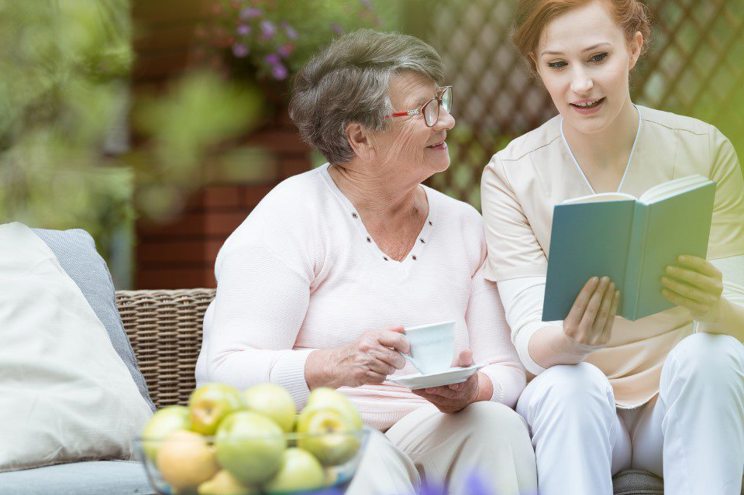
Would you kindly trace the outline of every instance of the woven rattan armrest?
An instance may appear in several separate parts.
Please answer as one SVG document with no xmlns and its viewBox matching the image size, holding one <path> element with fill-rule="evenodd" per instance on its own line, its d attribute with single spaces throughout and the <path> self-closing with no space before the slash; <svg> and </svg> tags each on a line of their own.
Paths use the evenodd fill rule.
<svg viewBox="0 0 744 495">
<path fill-rule="evenodd" d="M 150 396 L 158 408 L 174 404 L 186 404 L 190 393 L 195 386 L 194 369 L 201 344 L 203 315 L 215 294 L 215 289 L 183 289 L 181 290 L 150 290 L 116 291 L 116 300 L 126 332 L 129 338 L 140 368 L 148 385 Z"/>
</svg>

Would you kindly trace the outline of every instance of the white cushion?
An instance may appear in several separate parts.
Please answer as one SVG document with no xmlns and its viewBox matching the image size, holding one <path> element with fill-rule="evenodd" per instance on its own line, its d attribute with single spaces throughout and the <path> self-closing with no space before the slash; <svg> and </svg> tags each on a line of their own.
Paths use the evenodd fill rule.
<svg viewBox="0 0 744 495">
<path fill-rule="evenodd" d="M 131 442 L 151 414 L 150 408 L 139 392 L 125 364 L 114 350 L 104 327 L 76 285 L 65 272 L 52 252 L 28 227 L 18 223 L 0 225 L 0 440 L 0 471 L 34 467 L 86 459 L 131 458 Z"/>
</svg>

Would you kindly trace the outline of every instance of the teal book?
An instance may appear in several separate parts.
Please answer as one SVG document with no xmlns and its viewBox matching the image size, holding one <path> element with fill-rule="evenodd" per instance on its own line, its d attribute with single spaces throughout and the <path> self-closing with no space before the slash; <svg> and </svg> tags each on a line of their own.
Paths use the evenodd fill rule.
<svg viewBox="0 0 744 495">
<path fill-rule="evenodd" d="M 618 315 L 630 320 L 635 320 L 673 307 L 661 294 L 662 286 L 660 280 L 667 265 L 675 264 L 678 256 L 684 254 L 706 258 L 715 192 L 715 183 L 699 174 L 658 184 L 649 189 L 638 199 L 624 193 L 604 193 L 567 200 L 554 207 L 542 321 L 561 320 L 565 318 L 584 284 L 593 276 L 609 276 L 621 293 Z"/>
</svg>

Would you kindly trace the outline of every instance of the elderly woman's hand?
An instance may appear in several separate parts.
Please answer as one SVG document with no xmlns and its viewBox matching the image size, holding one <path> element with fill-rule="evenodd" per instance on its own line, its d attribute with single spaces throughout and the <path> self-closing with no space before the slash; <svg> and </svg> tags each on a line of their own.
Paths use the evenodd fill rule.
<svg viewBox="0 0 744 495">
<path fill-rule="evenodd" d="M 308 356 L 305 369 L 305 377 L 310 389 L 322 386 L 337 388 L 343 386 L 355 387 L 367 384 L 379 384 L 386 380 L 387 376 L 404 367 L 406 362 L 401 353 L 408 353 L 411 349 L 404 335 L 404 330 L 402 326 L 387 329 L 364 332 L 356 341 L 344 346 L 314 351 Z"/>
<path fill-rule="evenodd" d="M 723 289 L 722 274 L 718 269 L 705 259 L 693 256 L 678 256 L 677 265 L 667 266 L 665 274 L 661 280 L 663 286 L 662 293 L 666 299 L 676 305 L 685 307 L 690 310 L 695 320 L 708 323 L 717 323 L 719 318 L 721 298 Z"/>
<path fill-rule="evenodd" d="M 413 393 L 427 400 L 433 404 L 443 413 L 455 413 L 465 408 L 470 404 L 479 400 L 480 384 L 480 373 L 475 373 L 468 378 L 465 382 L 437 387 L 413 390 Z M 472 353 L 470 350 L 463 350 L 455 361 L 454 366 L 460 366 L 465 367 L 473 364 Z"/>
</svg>

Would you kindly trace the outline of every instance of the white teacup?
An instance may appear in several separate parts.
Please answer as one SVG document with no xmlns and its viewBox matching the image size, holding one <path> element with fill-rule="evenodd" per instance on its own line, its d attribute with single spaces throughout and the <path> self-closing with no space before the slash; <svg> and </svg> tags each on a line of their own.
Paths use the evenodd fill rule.
<svg viewBox="0 0 744 495">
<path fill-rule="evenodd" d="M 402 354 L 423 374 L 430 374 L 445 371 L 450 368 L 454 357 L 455 348 L 454 343 L 454 321 L 443 322 L 409 327 L 405 327 L 405 335 L 410 344 L 410 355 Z"/>
</svg>

